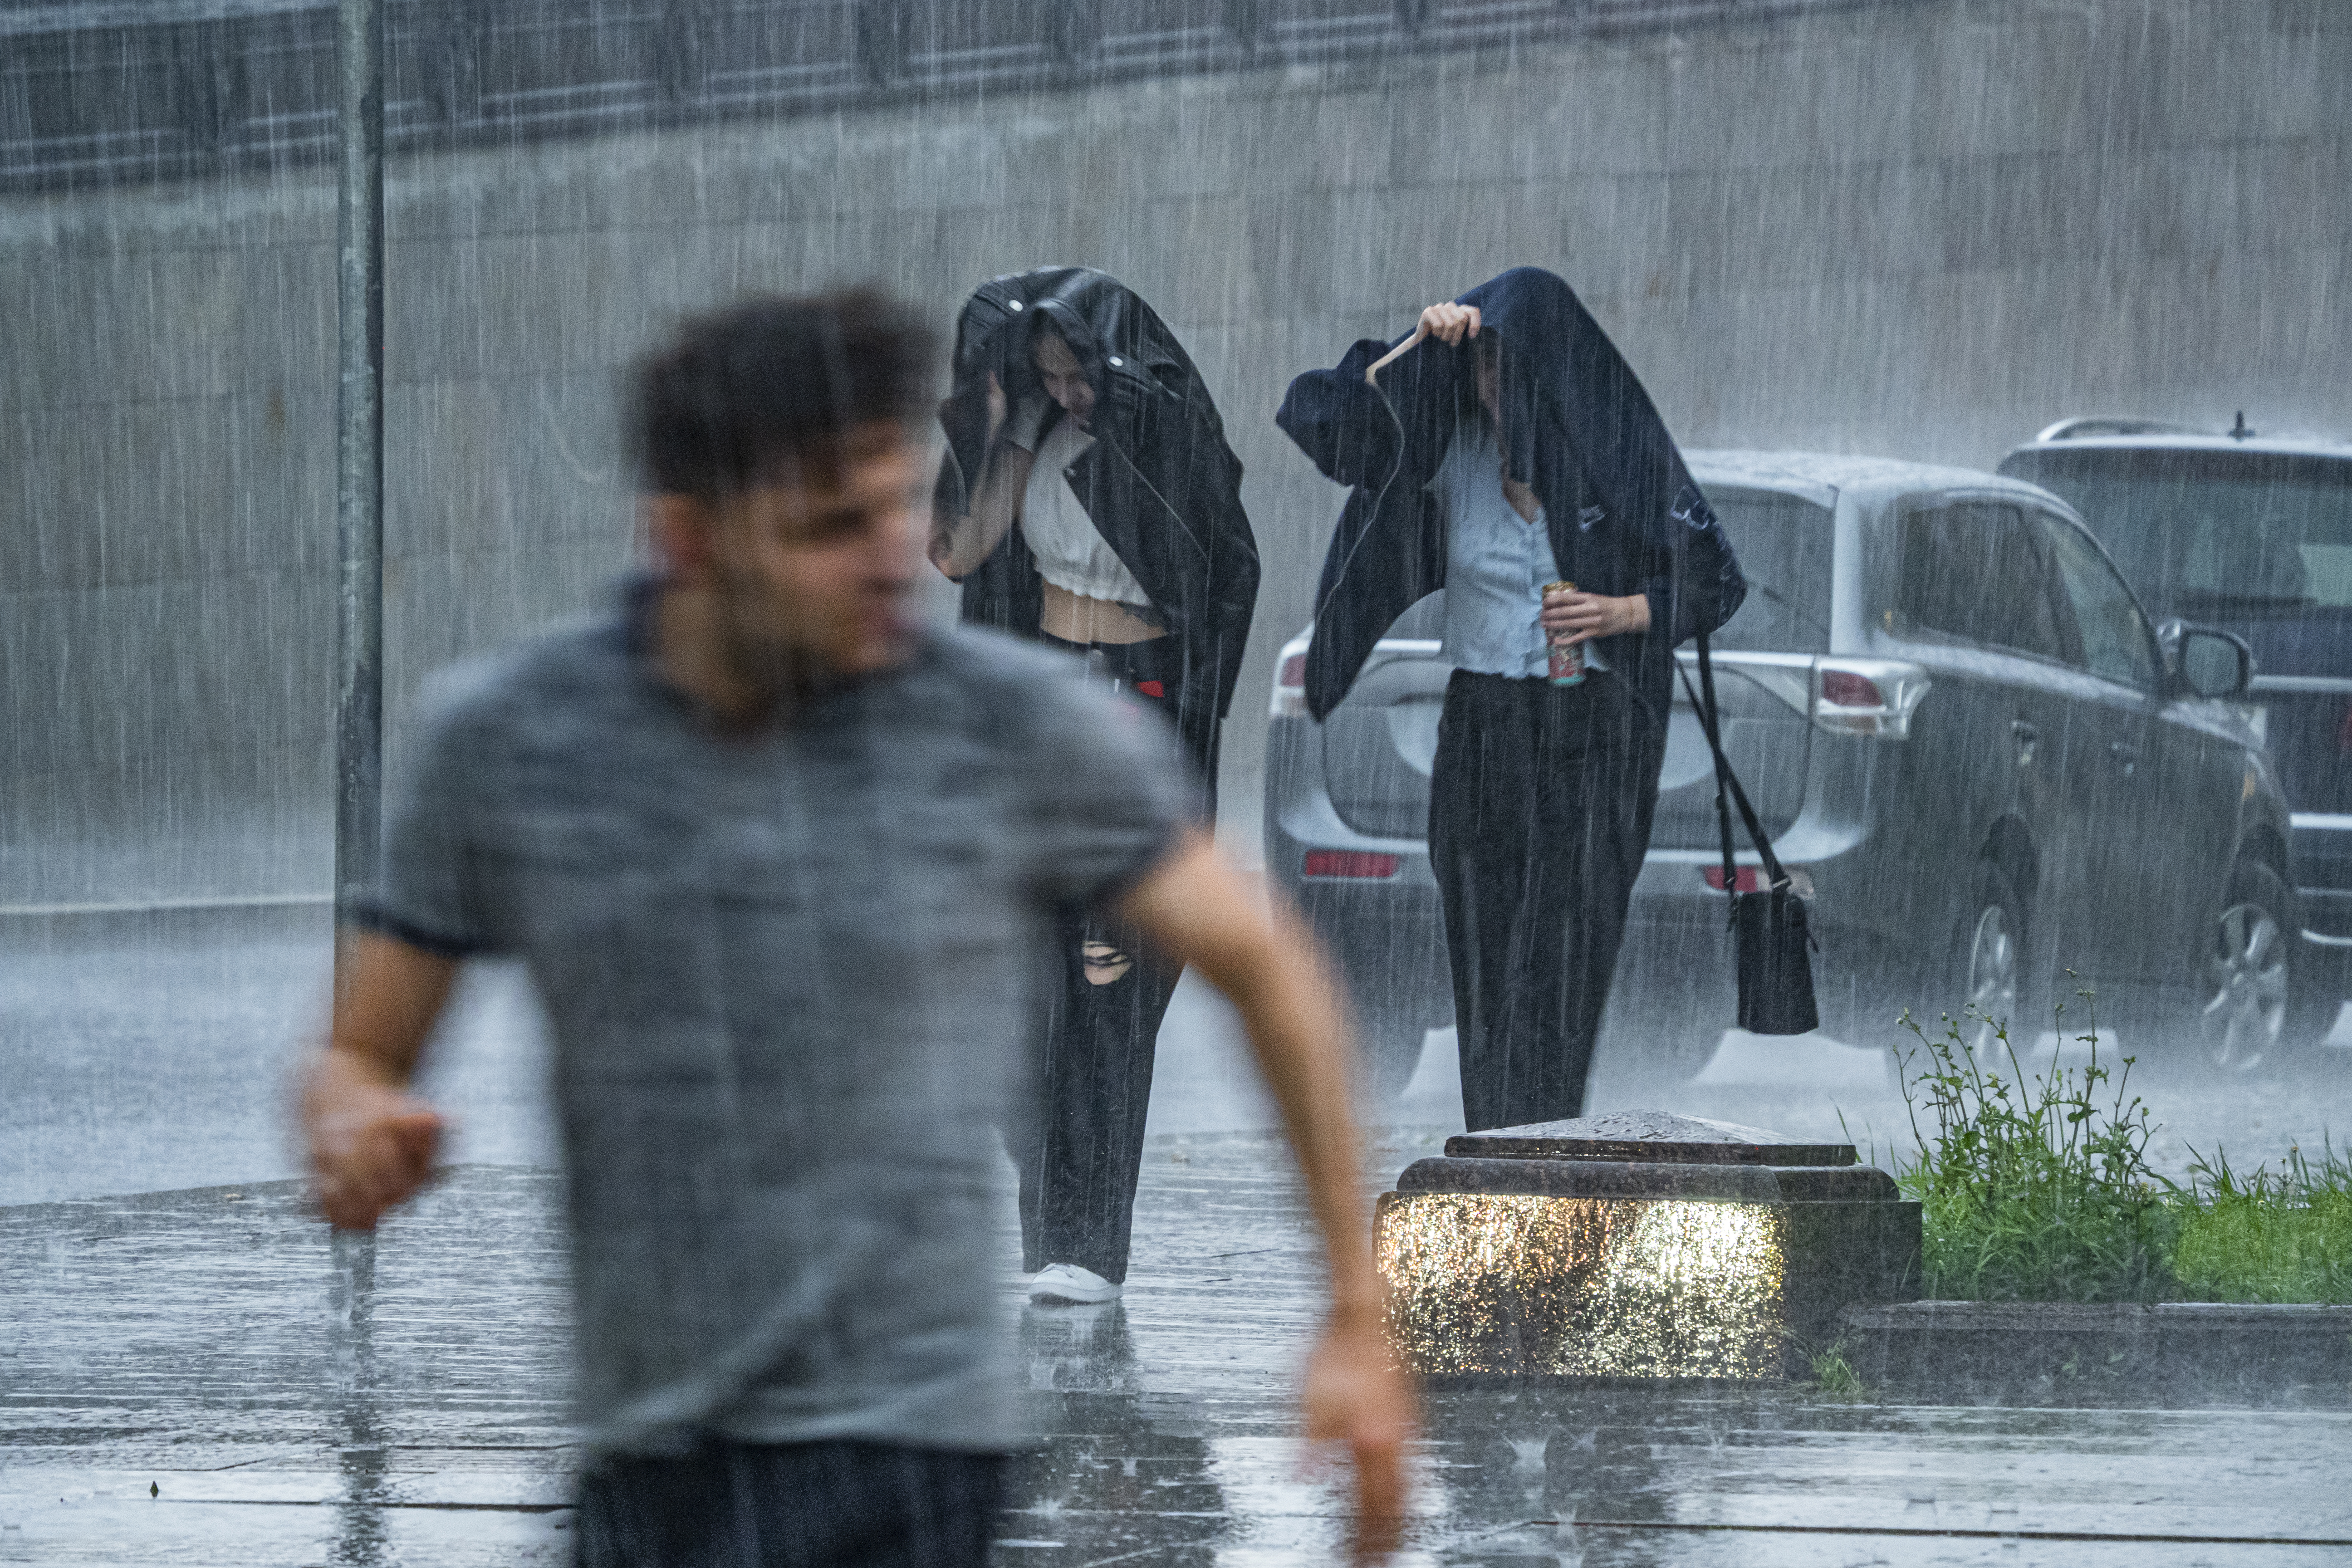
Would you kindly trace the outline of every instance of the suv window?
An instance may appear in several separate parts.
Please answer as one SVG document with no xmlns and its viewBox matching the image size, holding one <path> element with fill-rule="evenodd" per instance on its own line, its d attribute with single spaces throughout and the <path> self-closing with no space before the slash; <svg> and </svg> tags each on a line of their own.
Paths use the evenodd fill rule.
<svg viewBox="0 0 2352 1568">
<path fill-rule="evenodd" d="M 1834 530 L 1832 511 L 1798 497 L 1776 491 L 1709 487 L 1706 494 L 1735 552 L 1749 590 L 1738 613 L 1709 639 L 1714 647 L 1739 649 L 1806 652 L 1829 651 Z"/>
<path fill-rule="evenodd" d="M 2076 664 L 2082 662 L 2073 616 L 2057 592 L 2051 543 L 2012 504 L 1965 500 L 1907 510 L 1898 518 L 1898 561 L 1893 618 L 1899 629 L 1933 634 Z"/>
<path fill-rule="evenodd" d="M 2064 519 L 2039 512 L 2034 519 L 2050 543 L 2076 626 L 2082 651 L 2079 666 L 2096 675 L 2145 689 L 2156 686 L 2158 668 L 2152 633 L 2126 584 L 2091 541 Z"/>
<path fill-rule="evenodd" d="M 2352 460 L 2276 452 L 2093 447 L 2021 450 L 2002 462 L 2001 472 L 2033 480 L 2061 496 L 2080 514 L 2157 615 L 2200 618 L 2305 614 L 2316 608 L 2352 608 Z"/>
</svg>

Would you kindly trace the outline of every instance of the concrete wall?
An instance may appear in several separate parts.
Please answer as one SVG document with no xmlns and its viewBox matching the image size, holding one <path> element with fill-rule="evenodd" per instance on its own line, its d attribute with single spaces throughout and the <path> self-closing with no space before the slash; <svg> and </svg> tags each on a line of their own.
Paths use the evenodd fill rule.
<svg viewBox="0 0 2352 1568">
<path fill-rule="evenodd" d="M 948 315 L 977 279 L 1045 260 L 1092 262 L 1129 280 L 1178 328 L 1217 391 L 1243 459 L 1266 569 L 1256 637 L 1227 746 L 1228 831 L 1253 837 L 1269 654 L 1303 622 L 1338 495 L 1270 425 L 1286 378 L 1511 263 L 1541 263 L 1567 275 L 1626 348 L 1686 444 L 1822 447 L 1990 465 L 2010 443 L 2067 412 L 2131 412 L 2223 425 L 2241 405 L 2259 427 L 2351 430 L 2347 82 L 2352 82 L 2352 5 L 2318 0 L 1916 0 L 1812 20 L 1346 68 L 1226 76 L 437 157 L 394 169 L 389 243 L 390 667 L 396 720 L 427 668 L 547 617 L 591 605 L 633 550 L 613 403 L 615 372 L 678 313 L 742 291 L 875 277 Z M 324 173 L 295 183 L 228 183 L 0 205 L 0 905 L 322 890 L 328 879 L 332 630 L 332 192 Z"/>
</svg>

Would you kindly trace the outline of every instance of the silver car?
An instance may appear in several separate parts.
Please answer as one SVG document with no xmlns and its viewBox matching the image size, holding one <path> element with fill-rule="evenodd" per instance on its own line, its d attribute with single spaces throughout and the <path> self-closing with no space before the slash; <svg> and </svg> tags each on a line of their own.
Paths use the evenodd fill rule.
<svg viewBox="0 0 2352 1568">
<path fill-rule="evenodd" d="M 2170 622 L 2159 634 L 2082 521 L 2049 491 L 1990 474 L 1859 457 L 1723 451 L 1689 455 L 1750 583 L 1747 603 L 1714 639 L 1727 749 L 1811 911 L 1823 1029 L 1855 1043 L 1892 1042 L 1898 1014 L 1979 1011 L 2041 1028 L 2053 1002 L 2082 988 L 2195 1029 L 2207 1050 L 2234 1064 L 2258 1060 L 2278 1037 L 2284 981 L 2247 932 L 2296 929 L 2285 874 L 2289 815 L 2242 697 L 2252 672 L 2244 643 L 2222 631 Z M 1438 595 L 1398 620 L 1342 704 L 1319 726 L 1305 713 L 1305 631 L 1282 652 L 1272 697 L 1265 823 L 1267 865 L 1339 957 L 1367 1033 L 1375 1093 L 1392 1093 L 1412 1071 L 1425 1032 L 1454 1021 L 1438 898 L 1425 847 L 1430 774 L 1446 679 Z M 1696 721 L 1676 691 L 1654 825 L 1603 1034 L 1659 1074 L 1680 1077 L 1702 1065 L 1734 1013 L 1712 768 Z"/>
</svg>

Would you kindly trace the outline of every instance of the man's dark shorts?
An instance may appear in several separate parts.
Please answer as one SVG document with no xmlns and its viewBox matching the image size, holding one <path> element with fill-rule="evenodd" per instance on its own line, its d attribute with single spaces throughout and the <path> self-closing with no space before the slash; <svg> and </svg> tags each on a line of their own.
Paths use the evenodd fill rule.
<svg viewBox="0 0 2352 1568">
<path fill-rule="evenodd" d="M 680 1458 L 612 1457 L 599 1461 L 583 1479 L 576 1524 L 576 1568 L 971 1568 L 984 1565 L 1002 1489 L 1005 1457 L 846 1440 L 782 1445 L 713 1443 Z"/>
</svg>

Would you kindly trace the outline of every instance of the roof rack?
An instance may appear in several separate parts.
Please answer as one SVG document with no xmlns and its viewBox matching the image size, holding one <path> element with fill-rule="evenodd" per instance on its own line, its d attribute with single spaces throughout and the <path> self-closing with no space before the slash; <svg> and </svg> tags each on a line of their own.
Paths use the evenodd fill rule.
<svg viewBox="0 0 2352 1568">
<path fill-rule="evenodd" d="M 2059 421 L 2044 428 L 2035 438 L 2038 444 L 2095 437 L 2123 437 L 2150 435 L 2203 435 L 2211 433 L 2193 426 L 2156 420 L 2123 417 L 2078 416 Z"/>
</svg>

